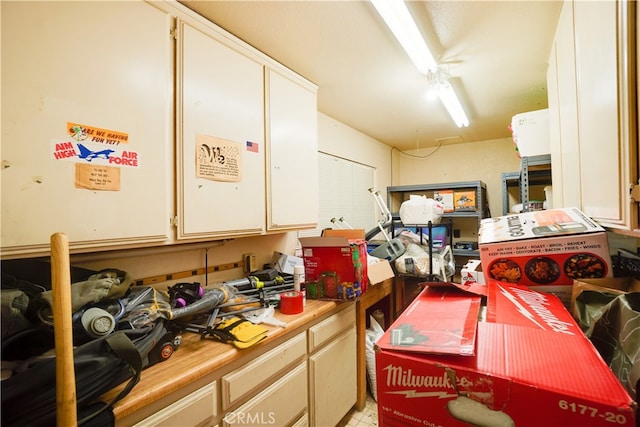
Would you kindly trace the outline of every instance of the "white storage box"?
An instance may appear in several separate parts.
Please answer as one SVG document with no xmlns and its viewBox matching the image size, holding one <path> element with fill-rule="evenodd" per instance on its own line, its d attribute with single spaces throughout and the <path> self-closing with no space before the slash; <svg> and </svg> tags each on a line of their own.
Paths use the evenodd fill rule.
<svg viewBox="0 0 640 427">
<path fill-rule="evenodd" d="M 511 126 L 513 140 L 517 146 L 520 157 L 524 157 L 550 154 L 550 143 L 549 114 L 548 109 L 543 109 L 514 115 L 512 119 Z"/>
</svg>

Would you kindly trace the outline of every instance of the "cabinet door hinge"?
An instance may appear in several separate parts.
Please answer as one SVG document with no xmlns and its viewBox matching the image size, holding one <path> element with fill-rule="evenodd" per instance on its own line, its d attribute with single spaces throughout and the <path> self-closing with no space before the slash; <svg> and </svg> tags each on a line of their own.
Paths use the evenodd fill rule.
<svg viewBox="0 0 640 427">
<path fill-rule="evenodd" d="M 632 202 L 636 203 L 640 203 L 640 184 L 631 184 L 630 187 L 630 196 L 632 200 Z"/>
</svg>

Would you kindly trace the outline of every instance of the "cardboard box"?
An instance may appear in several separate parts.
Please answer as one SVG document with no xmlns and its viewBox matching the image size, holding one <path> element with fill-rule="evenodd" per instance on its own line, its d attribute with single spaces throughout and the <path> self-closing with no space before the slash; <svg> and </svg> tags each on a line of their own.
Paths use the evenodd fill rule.
<svg viewBox="0 0 640 427">
<path fill-rule="evenodd" d="M 365 229 L 326 229 L 322 231 L 322 236 L 329 236 L 327 237 L 335 236 L 339 236 L 344 237 L 348 239 L 359 239 L 361 240 L 365 239 Z"/>
<path fill-rule="evenodd" d="M 270 267 L 273 268 L 282 273 L 293 275 L 295 265 L 303 265 L 303 259 L 299 257 L 294 256 L 285 254 L 277 251 L 274 251 L 270 264 Z"/>
<path fill-rule="evenodd" d="M 454 211 L 476 211 L 476 191 L 454 191 Z"/>
<path fill-rule="evenodd" d="M 485 280 L 493 279 L 530 286 L 537 290 L 554 293 L 562 299 L 567 307 L 570 302 L 573 279 L 613 277 L 607 237 L 605 230 L 576 208 L 566 208 L 515 214 L 482 220 L 479 235 L 479 250 L 484 272 Z"/>
<path fill-rule="evenodd" d="M 369 281 L 369 285 L 374 285 L 380 283 L 385 280 L 391 278 L 395 276 L 394 272 L 390 264 L 387 260 L 380 260 L 379 262 L 369 263 L 367 267 L 367 274 Z"/>
<path fill-rule="evenodd" d="M 438 201 L 444 205 L 444 212 L 454 212 L 454 195 L 453 190 L 437 190 L 439 191 L 434 191 L 433 196 L 434 200 Z"/>
<path fill-rule="evenodd" d="M 461 268 L 461 283 L 464 285 L 471 283 L 485 284 L 484 274 L 482 268 L 481 260 L 471 259 Z"/>
<path fill-rule="evenodd" d="M 531 427 L 548 426 L 635 426 L 635 404 L 556 296 L 537 292 L 527 287 L 492 280 L 485 286 L 465 287 L 461 285 L 447 284 L 426 287 L 376 343 L 376 368 L 379 426 L 460 426 L 479 425 Z M 455 288 L 484 289 L 487 298 L 486 321 L 477 321 L 481 295 Z"/>
<path fill-rule="evenodd" d="M 347 300 L 357 298 L 366 291 L 368 283 L 367 248 L 366 240 L 350 239 L 339 236 L 324 236 L 322 237 L 308 237 L 299 239 L 302 247 L 303 261 L 305 269 L 305 286 L 307 299 L 324 299 Z"/>
</svg>

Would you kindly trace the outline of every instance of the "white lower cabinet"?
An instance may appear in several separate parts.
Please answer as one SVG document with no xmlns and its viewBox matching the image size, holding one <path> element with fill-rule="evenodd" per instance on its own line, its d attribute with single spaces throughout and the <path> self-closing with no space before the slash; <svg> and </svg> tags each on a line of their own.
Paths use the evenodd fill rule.
<svg viewBox="0 0 640 427">
<path fill-rule="evenodd" d="M 223 426 L 239 426 L 262 425 L 287 426 L 295 422 L 306 409 L 307 403 L 307 369 L 304 363 L 292 370 L 244 404 L 232 411 L 225 413 L 222 422 Z"/>
<path fill-rule="evenodd" d="M 357 386 L 356 371 L 356 349 L 355 304 L 348 303 L 326 318 L 314 321 L 266 351 L 259 347 L 244 353 L 245 359 L 232 361 L 229 365 L 221 368 L 219 374 L 209 373 L 210 383 L 164 407 L 164 401 L 172 402 L 170 396 L 153 402 L 139 410 L 147 414 L 155 407 L 163 408 L 158 411 L 134 425 L 138 427 L 157 426 L 222 426 L 227 427 L 268 425 L 272 426 L 323 427 L 336 425 L 356 403 Z M 135 412 L 124 419 L 115 420 L 117 426 L 132 425 L 128 420 L 140 420 Z M 205 381 L 194 377 L 194 381 Z"/>
<path fill-rule="evenodd" d="M 267 424 L 281 426 L 315 426 L 320 427 L 336 425 L 355 404 L 357 392 L 355 306 L 351 305 L 308 328 L 305 332 L 297 335 L 277 347 L 258 357 L 243 367 L 221 377 L 222 426 L 239 426 Z"/>
<path fill-rule="evenodd" d="M 316 353 L 309 357 L 309 375 L 310 381 L 309 388 L 311 426 L 333 426 L 338 423 L 356 402 L 357 393 L 356 362 L 356 332 L 355 323 L 348 330 Z"/>
<path fill-rule="evenodd" d="M 222 395 L 222 410 L 227 409 L 269 379 L 275 377 L 282 370 L 294 365 L 298 361 L 302 361 L 306 354 L 306 346 L 305 333 L 300 333 L 274 349 L 258 357 L 241 369 L 235 371 L 222 377 L 221 379 Z"/>
<path fill-rule="evenodd" d="M 157 412 L 151 416 L 136 424 L 135 427 L 148 427 L 155 426 L 162 427 L 185 426 L 196 426 L 201 427 L 208 426 L 212 426 L 217 414 L 217 383 L 214 381 Z"/>
</svg>

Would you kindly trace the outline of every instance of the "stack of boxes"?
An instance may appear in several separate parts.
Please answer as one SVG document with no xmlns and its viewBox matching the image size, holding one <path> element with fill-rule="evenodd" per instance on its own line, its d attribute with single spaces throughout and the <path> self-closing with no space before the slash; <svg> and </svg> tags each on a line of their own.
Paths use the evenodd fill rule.
<svg viewBox="0 0 640 427">
<path fill-rule="evenodd" d="M 379 425 L 452 426 L 482 425 L 523 427 L 544 425 L 619 426 L 637 426 L 637 403 L 618 377 L 614 374 L 567 309 L 570 303 L 574 279 L 609 278 L 613 276 L 606 231 L 577 209 L 557 209 L 482 219 L 479 237 L 480 259 L 469 263 L 463 268 L 462 283 L 429 283 L 376 343 L 376 369 Z"/>
<path fill-rule="evenodd" d="M 392 426 L 467 426 L 472 425 L 533 427 L 548 426 L 636 426 L 635 403 L 556 296 L 534 291 L 525 286 L 489 280 L 487 286 L 457 287 L 452 284 L 426 287 L 376 343 L 376 370 L 379 425 Z M 487 311 L 482 320 L 478 320 L 483 308 Z"/>
</svg>

